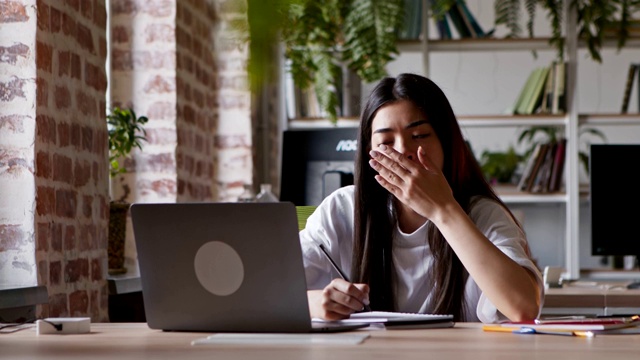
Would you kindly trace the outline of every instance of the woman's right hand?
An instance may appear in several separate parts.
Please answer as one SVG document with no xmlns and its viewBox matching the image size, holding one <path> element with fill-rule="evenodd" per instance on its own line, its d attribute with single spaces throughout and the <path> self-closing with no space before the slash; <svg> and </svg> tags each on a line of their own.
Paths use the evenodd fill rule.
<svg viewBox="0 0 640 360">
<path fill-rule="evenodd" d="M 356 284 L 348 282 L 342 279 L 335 279 L 322 290 L 308 290 L 308 297 L 311 318 L 320 318 L 326 320 L 338 320 L 347 318 L 353 313 L 363 310 L 364 306 L 369 304 L 369 286 L 366 284 Z"/>
</svg>

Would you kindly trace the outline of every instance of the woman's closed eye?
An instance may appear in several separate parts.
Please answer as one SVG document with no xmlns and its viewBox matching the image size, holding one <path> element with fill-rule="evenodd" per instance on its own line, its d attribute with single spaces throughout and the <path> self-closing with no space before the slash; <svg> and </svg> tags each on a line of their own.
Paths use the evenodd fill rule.
<svg viewBox="0 0 640 360">
<path fill-rule="evenodd" d="M 423 139 L 428 137 L 432 134 L 416 134 L 412 135 L 413 139 Z"/>
</svg>

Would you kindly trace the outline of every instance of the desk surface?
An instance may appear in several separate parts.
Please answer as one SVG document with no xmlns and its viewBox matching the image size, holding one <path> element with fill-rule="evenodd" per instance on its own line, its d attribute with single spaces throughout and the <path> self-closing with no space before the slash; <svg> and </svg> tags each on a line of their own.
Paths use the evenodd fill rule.
<svg viewBox="0 0 640 360">
<path fill-rule="evenodd" d="M 359 345 L 215 345 L 191 346 L 190 341 L 209 335 L 205 333 L 185 333 L 165 332 L 149 329 L 145 323 L 104 324 L 92 324 L 92 333 L 82 335 L 36 335 L 35 329 L 28 329 L 9 334 L 0 334 L 0 347 L 3 359 L 102 359 L 115 358 L 119 360 L 134 359 L 178 359 L 182 360 L 199 359 L 275 359 L 351 360 L 356 359 L 471 359 L 475 360 L 490 359 L 532 359 L 595 360 L 636 359 L 640 350 L 640 334 L 628 335 L 598 335 L 592 338 L 483 332 L 478 323 L 458 323 L 454 328 L 413 330 L 377 330 L 369 331 L 372 336 Z"/>
</svg>

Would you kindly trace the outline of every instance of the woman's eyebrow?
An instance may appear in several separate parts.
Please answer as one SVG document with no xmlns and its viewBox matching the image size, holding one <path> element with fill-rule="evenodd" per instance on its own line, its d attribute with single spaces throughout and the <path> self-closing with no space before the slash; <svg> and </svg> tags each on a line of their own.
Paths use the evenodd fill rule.
<svg viewBox="0 0 640 360">
<path fill-rule="evenodd" d="M 414 122 L 413 122 L 404 127 L 406 128 L 405 129 L 415 128 L 415 127 L 426 124 L 430 123 L 426 120 L 419 120 Z M 380 128 L 373 131 L 373 134 L 383 133 L 392 132 L 391 128 Z"/>
<path fill-rule="evenodd" d="M 413 122 L 409 124 L 405 127 L 407 129 L 416 127 L 424 124 L 428 124 L 429 122 L 426 120 L 420 120 Z"/>
</svg>

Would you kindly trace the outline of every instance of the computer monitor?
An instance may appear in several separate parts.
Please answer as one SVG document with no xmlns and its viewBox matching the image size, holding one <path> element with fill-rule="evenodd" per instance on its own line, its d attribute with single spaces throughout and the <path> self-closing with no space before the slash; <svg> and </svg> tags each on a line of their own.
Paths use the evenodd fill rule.
<svg viewBox="0 0 640 360">
<path fill-rule="evenodd" d="M 627 255 L 640 256 L 640 180 L 636 175 L 638 166 L 640 166 L 640 144 L 591 144 L 590 149 L 590 165 L 589 169 L 592 249 L 592 255 Z"/>
<path fill-rule="evenodd" d="M 297 206 L 319 205 L 324 198 L 336 189 L 353 183 L 354 163 L 356 154 L 358 129 L 354 127 L 341 127 L 343 128 L 311 129 L 302 130 L 298 129 L 286 130 L 283 134 L 281 178 L 280 200 L 293 202 Z"/>
</svg>

